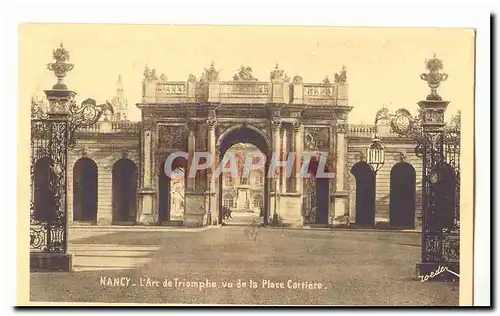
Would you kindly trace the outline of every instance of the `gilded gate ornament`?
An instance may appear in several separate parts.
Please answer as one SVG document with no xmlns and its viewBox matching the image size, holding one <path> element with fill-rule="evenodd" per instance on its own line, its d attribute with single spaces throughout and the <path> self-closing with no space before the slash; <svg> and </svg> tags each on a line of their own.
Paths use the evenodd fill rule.
<svg viewBox="0 0 500 316">
<path fill-rule="evenodd" d="M 53 89 L 67 89 L 67 86 L 63 83 L 63 79 L 66 75 L 67 72 L 71 71 L 74 67 L 74 65 L 66 62 L 70 59 L 69 53 L 64 47 L 62 43 L 61 43 L 59 48 L 53 50 L 53 58 L 56 62 L 47 64 L 47 69 L 54 72 L 54 74 L 57 78 L 58 82 L 53 86 Z"/>
<path fill-rule="evenodd" d="M 431 89 L 431 93 L 427 96 L 426 100 L 442 100 L 441 96 L 437 93 L 437 89 L 443 81 L 445 81 L 448 77 L 448 75 L 444 73 L 440 72 L 443 68 L 443 63 L 441 59 L 436 58 L 436 54 L 434 54 L 433 58 L 426 60 L 426 69 L 430 72 L 426 73 L 422 73 L 420 76 L 421 79 L 427 82 L 428 85 Z"/>
</svg>

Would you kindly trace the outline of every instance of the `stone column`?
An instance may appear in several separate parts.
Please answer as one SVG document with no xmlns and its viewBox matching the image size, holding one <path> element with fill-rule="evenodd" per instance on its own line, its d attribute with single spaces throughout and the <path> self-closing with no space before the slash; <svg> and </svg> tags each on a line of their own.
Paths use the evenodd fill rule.
<svg viewBox="0 0 500 316">
<path fill-rule="evenodd" d="M 336 125 L 336 145 L 335 180 L 334 205 L 334 213 L 332 221 L 333 224 L 336 224 L 335 219 L 343 216 L 349 213 L 347 206 L 348 191 L 346 191 L 345 178 L 347 156 L 346 149 L 346 135 L 348 127 L 347 123 L 342 123 Z M 344 223 L 346 219 L 342 219 L 339 223 Z"/>
<path fill-rule="evenodd" d="M 282 149 L 283 154 L 284 154 L 282 160 L 283 159 L 287 158 L 284 155 L 287 155 L 290 147 L 287 142 L 288 138 L 288 132 L 286 128 L 285 127 L 283 132 L 282 139 L 282 143 L 283 145 L 281 151 Z M 278 191 L 285 194 L 287 193 L 287 181 L 286 174 L 282 173 L 280 175 L 281 189 Z"/>
<path fill-rule="evenodd" d="M 303 188 L 303 182 L 300 173 L 302 162 L 303 140 L 304 128 L 301 123 L 297 122 L 298 123 L 294 123 L 294 138 L 293 136 L 295 147 L 294 145 L 295 155 L 295 188 L 297 193 L 302 194 Z"/>
<path fill-rule="evenodd" d="M 196 149 L 196 125 L 194 121 L 189 124 L 188 149 L 188 164 L 186 171 L 188 176 L 187 178 L 185 190 L 185 211 L 183 224 L 187 227 L 197 227 L 205 225 L 204 220 L 207 213 L 206 193 L 202 187 L 196 185 L 196 179 L 189 177 L 190 170 Z"/>
<path fill-rule="evenodd" d="M 195 132 L 196 128 L 194 124 L 189 124 L 189 129 L 188 144 L 188 154 L 189 154 L 187 163 L 188 163 L 186 170 L 187 174 L 189 175 L 193 160 L 194 154 L 196 150 L 196 137 Z M 195 188 L 196 182 L 194 177 L 187 177 L 186 186 L 186 190 L 189 191 L 195 191 Z"/>
<path fill-rule="evenodd" d="M 273 158 L 275 162 L 276 162 L 280 161 L 281 157 L 281 142 L 282 142 L 280 129 L 281 125 L 281 121 L 274 121 L 272 122 L 273 128 Z M 279 192 L 280 190 L 280 184 L 281 174 L 282 176 L 281 168 L 277 168 L 278 175 L 275 175 L 275 177 L 273 177 L 274 182 L 275 192 Z"/>
<path fill-rule="evenodd" d="M 157 215 L 154 211 L 156 202 L 156 191 L 153 187 L 152 179 L 153 169 L 153 163 L 152 159 L 153 153 L 153 132 L 149 129 L 144 129 L 142 133 L 141 151 L 142 157 L 142 165 L 141 188 L 139 191 L 139 199 L 138 222 L 145 225 L 151 225 L 155 223 Z M 164 172 L 164 170 L 160 168 L 159 172 Z"/>
<path fill-rule="evenodd" d="M 215 221 L 218 217 L 218 212 L 217 208 L 218 202 L 217 188 L 216 183 L 218 179 L 214 175 L 217 164 L 216 149 L 216 140 L 215 136 L 216 120 L 214 119 L 208 119 L 207 122 L 209 128 L 207 138 L 208 150 L 212 158 L 212 164 L 210 168 L 210 173 L 206 180 L 210 182 L 206 185 L 209 191 L 209 199 L 208 203 L 209 207 L 209 218 L 210 220 L 209 225 Z"/>
<path fill-rule="evenodd" d="M 271 183 L 271 188 L 275 188 L 269 191 L 273 193 L 270 197 L 269 202 L 269 213 L 268 222 L 272 223 L 273 218 L 274 214 L 277 214 L 279 210 L 279 199 L 278 194 L 280 190 L 281 182 L 281 173 L 279 168 L 277 167 L 274 174 L 269 174 L 268 176 Z M 271 122 L 272 124 L 272 138 L 273 136 L 272 145 L 272 160 L 270 164 L 276 163 L 280 160 L 281 144 L 281 133 L 280 129 L 281 125 L 281 121 L 276 119 Z"/>
</svg>

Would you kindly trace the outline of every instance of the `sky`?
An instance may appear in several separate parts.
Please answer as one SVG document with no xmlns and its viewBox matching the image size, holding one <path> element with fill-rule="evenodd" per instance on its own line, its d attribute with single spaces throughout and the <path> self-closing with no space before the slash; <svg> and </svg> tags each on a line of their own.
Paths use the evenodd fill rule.
<svg viewBox="0 0 500 316">
<path fill-rule="evenodd" d="M 444 99 L 450 101 L 447 113 L 448 118 L 458 110 L 473 106 L 474 72 L 474 33 L 472 29 L 440 28 L 382 28 L 223 26 L 187 26 L 76 24 L 26 24 L 19 27 L 19 101 L 21 106 L 29 106 L 32 95 L 43 96 L 43 89 L 50 89 L 56 82 L 54 75 L 46 68 L 46 64 L 52 62 L 52 50 L 62 42 L 70 53 L 70 62 L 76 66 L 64 79 L 69 88 L 77 93 L 77 103 L 91 97 L 101 104 L 115 96 L 117 77 L 122 75 L 124 89 L 129 105 L 129 120 L 140 120 L 140 111 L 134 104 L 141 102 L 143 70 L 146 65 L 167 76 L 170 81 L 185 81 L 191 73 L 199 78 L 204 68 L 208 68 L 212 60 L 220 71 L 221 80 L 230 80 L 241 65 L 252 67 L 254 77 L 266 82 L 276 63 L 291 77 L 301 75 L 305 82 L 321 82 L 327 75 L 333 82 L 333 77 L 345 64 L 349 86 L 349 105 L 354 106 L 349 116 L 349 124 L 373 124 L 376 111 L 384 106 L 392 111 L 403 107 L 416 114 L 417 102 L 425 98 L 429 91 L 426 83 L 420 79 L 420 74 L 426 72 L 425 60 L 436 54 L 444 63 L 443 71 L 450 76 L 437 90 Z"/>
</svg>

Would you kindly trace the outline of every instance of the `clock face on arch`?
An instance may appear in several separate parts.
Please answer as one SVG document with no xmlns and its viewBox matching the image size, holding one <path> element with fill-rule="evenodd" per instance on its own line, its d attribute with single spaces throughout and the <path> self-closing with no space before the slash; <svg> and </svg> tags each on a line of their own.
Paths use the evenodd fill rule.
<svg viewBox="0 0 500 316">
<path fill-rule="evenodd" d="M 393 119 L 391 123 L 393 130 L 402 135 L 407 134 L 411 128 L 411 118 L 407 115 L 403 114 L 399 114 L 401 115 L 398 115 Z"/>
</svg>

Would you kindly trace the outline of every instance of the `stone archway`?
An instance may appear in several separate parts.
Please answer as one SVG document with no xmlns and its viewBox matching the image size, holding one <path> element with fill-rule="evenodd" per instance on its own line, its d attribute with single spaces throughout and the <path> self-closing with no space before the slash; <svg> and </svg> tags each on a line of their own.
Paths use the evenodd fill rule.
<svg viewBox="0 0 500 316">
<path fill-rule="evenodd" d="M 269 160 L 270 145 L 268 139 L 258 130 L 250 126 L 237 125 L 239 126 L 234 126 L 225 131 L 219 138 L 216 145 L 218 150 L 218 163 L 219 165 L 224 162 L 224 156 L 230 147 L 239 143 L 244 143 L 251 144 L 258 148 L 266 158 L 266 161 L 264 167 L 263 210 L 262 219 L 264 226 L 269 223 L 269 179 L 268 174 L 270 158 Z M 223 175 L 221 171 L 219 175 L 218 188 L 218 206 L 217 215 L 218 223 L 223 223 L 224 219 L 223 208 L 223 198 L 222 194 L 223 186 Z"/>
<path fill-rule="evenodd" d="M 96 163 L 91 158 L 84 157 L 77 160 L 73 168 L 73 221 L 88 222 L 94 223 L 97 221 L 98 195 L 98 168 Z"/>
<path fill-rule="evenodd" d="M 160 225 L 169 223 L 173 220 L 182 220 L 184 212 L 185 201 L 184 198 L 186 174 L 185 174 L 187 162 L 185 158 L 179 157 L 175 158 L 172 163 L 172 173 L 184 172 L 184 178 L 180 179 L 178 178 L 173 179 L 167 175 L 164 169 L 165 162 L 168 158 L 168 154 L 163 161 L 158 167 L 159 172 L 158 181 L 158 221 Z M 175 201 L 176 197 L 174 196 L 172 190 L 178 182 L 181 182 L 182 186 L 179 191 L 180 196 L 178 198 L 179 201 Z M 181 216 L 172 210 L 179 208 L 182 210 Z"/>
<path fill-rule="evenodd" d="M 375 223 L 375 174 L 371 166 L 367 162 L 361 161 L 353 165 L 351 172 L 355 178 L 356 186 L 355 219 L 356 225 L 367 226 L 373 226 Z"/>
<path fill-rule="evenodd" d="M 136 212 L 137 204 L 136 206 L 137 184 L 137 165 L 130 159 L 123 158 L 113 163 L 112 174 L 112 222 L 115 224 L 121 224 L 134 223 L 136 220 Z"/>
<path fill-rule="evenodd" d="M 392 168 L 390 175 L 390 205 L 389 212 L 390 226 L 404 228 L 415 228 L 415 205 L 416 183 L 416 172 L 412 165 L 404 161 L 396 163 Z"/>
<path fill-rule="evenodd" d="M 329 215 L 330 193 L 330 179 L 326 177 L 317 176 L 320 165 L 319 161 L 314 157 L 309 161 L 308 172 L 310 178 L 304 179 L 306 191 L 305 193 L 308 198 L 305 199 L 310 203 L 304 206 L 308 211 L 308 212 L 304 218 L 305 223 L 311 224 L 326 225 L 328 224 Z M 325 173 L 330 173 L 328 166 L 325 166 L 324 170 L 319 170 Z"/>
</svg>

